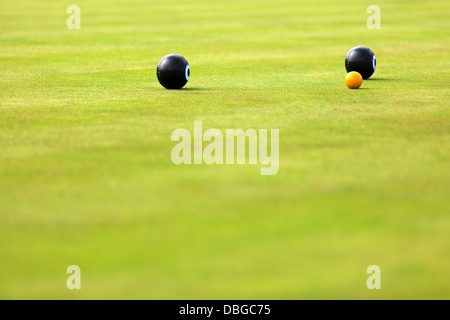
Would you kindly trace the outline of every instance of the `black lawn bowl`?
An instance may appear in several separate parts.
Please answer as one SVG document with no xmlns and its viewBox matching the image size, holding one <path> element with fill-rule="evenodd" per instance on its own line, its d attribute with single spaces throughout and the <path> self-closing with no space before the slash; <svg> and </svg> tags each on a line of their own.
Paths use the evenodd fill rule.
<svg viewBox="0 0 450 320">
<path fill-rule="evenodd" d="M 190 68 L 189 64 L 185 58 L 179 55 L 175 54 L 170 54 L 161 59 L 157 67 L 157 76 L 158 80 L 162 86 L 168 89 L 180 89 L 185 86 L 188 81 L 190 77 Z"/>
<path fill-rule="evenodd" d="M 376 67 L 376 59 L 374 54 L 371 49 L 362 46 L 358 46 L 353 48 L 347 53 L 345 61 L 345 65 L 347 72 L 355 71 L 361 74 L 364 80 L 370 78 L 375 71 Z"/>
</svg>

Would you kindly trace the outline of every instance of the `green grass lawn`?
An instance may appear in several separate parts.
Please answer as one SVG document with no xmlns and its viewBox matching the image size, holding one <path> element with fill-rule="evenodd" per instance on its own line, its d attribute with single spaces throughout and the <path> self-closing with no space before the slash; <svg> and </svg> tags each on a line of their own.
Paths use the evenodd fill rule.
<svg viewBox="0 0 450 320">
<path fill-rule="evenodd" d="M 450 299 L 450 101 L 450 3 L 446 0 L 414 1 L 355 1 L 239 0 L 131 1 L 81 0 L 74 2 L 17 0 L 0 2 L 0 299 Z M 193 131 L 194 120 L 203 121 L 203 128 L 280 129 L 280 170 L 276 176 L 260 176 L 260 165 L 173 165 L 171 133 L 179 127 Z M 346 51 L 357 45 L 369 46 L 377 56 L 377 68 L 372 80 L 365 81 L 359 90 L 348 90 L 344 84 Z M 191 79 L 184 90 L 164 90 L 156 80 L 156 65 L 169 52 L 184 55 L 191 65 Z M 73 3 L 81 7 L 81 30 L 68 30 L 66 8 Z M 380 5 L 382 30 L 369 30 L 366 25 L 368 5 Z M 68 290 L 66 268 L 73 264 L 81 266 L 81 290 Z M 381 267 L 381 290 L 368 290 L 366 268 L 374 264 Z"/>
</svg>

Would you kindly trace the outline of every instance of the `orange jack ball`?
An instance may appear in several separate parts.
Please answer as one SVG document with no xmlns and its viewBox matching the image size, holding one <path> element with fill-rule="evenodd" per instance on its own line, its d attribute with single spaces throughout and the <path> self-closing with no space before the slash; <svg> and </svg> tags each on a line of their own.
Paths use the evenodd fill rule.
<svg viewBox="0 0 450 320">
<path fill-rule="evenodd" d="M 363 79 L 359 72 L 353 71 L 347 74 L 345 78 L 345 83 L 348 88 L 353 89 L 357 89 L 362 85 Z"/>
</svg>

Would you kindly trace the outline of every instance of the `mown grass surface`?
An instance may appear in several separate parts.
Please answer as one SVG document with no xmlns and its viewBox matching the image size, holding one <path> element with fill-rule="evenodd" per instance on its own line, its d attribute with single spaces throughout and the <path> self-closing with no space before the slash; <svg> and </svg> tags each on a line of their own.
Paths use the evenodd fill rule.
<svg viewBox="0 0 450 320">
<path fill-rule="evenodd" d="M 450 298 L 449 192 L 450 188 L 449 154 L 449 1 L 380 1 L 382 30 L 368 30 L 366 9 L 372 2 L 234 0 L 218 3 L 211 1 L 77 1 L 81 9 L 81 30 L 67 30 L 67 2 L 20 0 L 0 3 L 0 299 L 79 299 L 357 299 Z M 179 127 L 193 131 L 194 120 L 203 121 L 203 128 L 280 129 L 280 170 L 276 176 L 260 176 L 259 165 L 175 166 L 171 161 L 171 132 Z M 344 84 L 346 51 L 357 45 L 369 46 L 376 54 L 378 67 L 373 77 L 358 90 L 348 90 Z M 184 91 L 165 91 L 156 80 L 156 66 L 160 58 L 169 53 L 183 54 L 191 64 L 192 77 Z M 382 268 L 382 290 L 371 291 L 366 288 L 366 268 L 374 263 Z M 68 291 L 66 267 L 76 263 L 82 270 L 82 290 Z"/>
</svg>

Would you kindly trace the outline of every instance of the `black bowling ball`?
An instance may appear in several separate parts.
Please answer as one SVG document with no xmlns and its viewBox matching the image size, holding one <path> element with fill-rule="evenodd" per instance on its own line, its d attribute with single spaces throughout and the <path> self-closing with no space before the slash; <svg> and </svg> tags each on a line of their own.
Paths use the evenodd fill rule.
<svg viewBox="0 0 450 320">
<path fill-rule="evenodd" d="M 161 59 L 157 67 L 157 78 L 161 85 L 168 89 L 180 89 L 185 86 L 188 81 L 190 77 L 190 68 L 189 64 L 185 58 L 180 55 L 174 54 L 170 54 Z"/>
<path fill-rule="evenodd" d="M 371 49 L 362 46 L 358 46 L 353 48 L 347 53 L 345 61 L 345 65 L 347 72 L 355 71 L 361 74 L 364 80 L 370 78 L 375 71 L 376 67 L 376 59 L 374 54 Z"/>
</svg>

